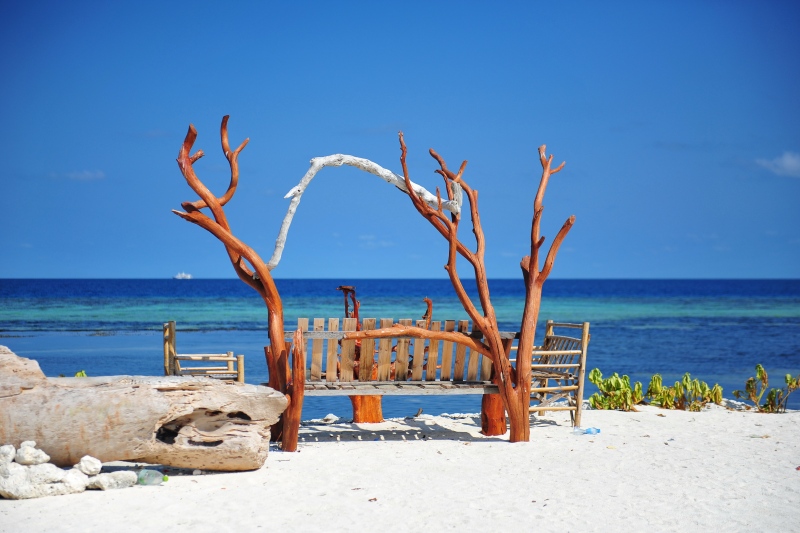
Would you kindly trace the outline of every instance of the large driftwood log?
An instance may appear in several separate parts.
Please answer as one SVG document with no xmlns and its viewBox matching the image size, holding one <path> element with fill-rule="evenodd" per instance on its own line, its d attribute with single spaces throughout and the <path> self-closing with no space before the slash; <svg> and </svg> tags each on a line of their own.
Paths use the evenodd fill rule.
<svg viewBox="0 0 800 533">
<path fill-rule="evenodd" d="M 271 427 L 289 404 L 284 395 L 268 387 L 224 382 L 207 378 L 181 377 L 118 376 L 79 378 L 46 378 L 35 361 L 17 356 L 5 347 L 0 345 L 0 444 L 12 444 L 17 447 L 24 441 L 33 440 L 59 467 L 77 464 L 83 456 L 90 455 L 104 461 L 125 460 L 211 470 L 250 470 L 260 468 L 267 459 Z"/>
</svg>

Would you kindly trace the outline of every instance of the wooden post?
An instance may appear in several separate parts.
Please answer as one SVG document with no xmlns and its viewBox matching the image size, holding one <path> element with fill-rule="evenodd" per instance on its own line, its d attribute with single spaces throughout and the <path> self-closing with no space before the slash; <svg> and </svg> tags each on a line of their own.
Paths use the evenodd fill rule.
<svg viewBox="0 0 800 533">
<path fill-rule="evenodd" d="M 176 331 L 175 321 L 169 321 L 163 325 L 163 341 L 164 363 L 164 376 L 173 375 L 174 371 L 174 357 L 176 354 L 175 329 Z"/>
<path fill-rule="evenodd" d="M 382 410 L 382 400 L 381 396 L 349 396 L 352 406 L 354 423 L 378 423 L 383 421 Z M 375 368 L 375 360 L 374 356 L 375 348 L 375 339 L 363 339 L 360 348 L 358 381 L 364 382 L 373 380 L 377 378 L 377 368 Z M 362 330 L 371 330 L 375 329 L 376 321 L 374 318 L 365 318 L 362 322 Z"/>
<path fill-rule="evenodd" d="M 302 336 L 302 332 L 299 328 L 294 332 L 293 342 L 286 342 L 286 351 L 291 349 L 292 357 L 291 381 L 287 385 L 286 395 L 289 401 L 289 405 L 284 412 L 284 419 L 283 432 L 281 438 L 281 450 L 288 452 L 293 452 L 297 450 L 299 428 L 301 420 L 304 397 L 305 373 L 305 343 Z"/>
<path fill-rule="evenodd" d="M 507 419 L 502 397 L 498 394 L 484 394 L 482 397 L 481 410 L 481 424 L 482 428 L 481 433 L 486 436 L 497 436 L 505 434 L 507 430 Z M 514 339 L 503 339 L 503 346 L 504 352 L 508 358 L 510 355 Z M 496 385 L 498 381 L 498 377 L 492 364 L 489 369 L 489 379 Z"/>
<path fill-rule="evenodd" d="M 244 356 L 244 355 L 236 355 L 237 363 L 237 382 L 242 383 L 246 382 L 245 381 Z"/>
<path fill-rule="evenodd" d="M 575 412 L 574 425 L 576 427 L 580 427 L 581 420 L 584 385 L 585 371 L 586 357 L 588 349 L 589 337 L 589 322 L 584 322 L 582 329 L 580 363 L 578 381 L 578 388 L 575 394 L 576 408 Z"/>
</svg>

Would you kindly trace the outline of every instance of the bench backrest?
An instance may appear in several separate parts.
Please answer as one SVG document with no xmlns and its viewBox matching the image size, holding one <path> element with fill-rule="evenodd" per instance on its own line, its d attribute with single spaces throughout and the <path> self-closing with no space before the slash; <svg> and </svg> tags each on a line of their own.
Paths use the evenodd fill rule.
<svg viewBox="0 0 800 533">
<path fill-rule="evenodd" d="M 174 320 L 163 324 L 164 375 L 182 376 L 187 375 L 211 377 L 221 379 L 233 379 L 244 384 L 244 355 L 234 355 L 233 351 L 222 354 L 178 354 L 176 347 L 176 325 Z M 188 366 L 186 365 L 199 365 L 200 366 Z"/>
<path fill-rule="evenodd" d="M 464 345 L 453 342 L 402 337 L 379 339 L 343 340 L 344 332 L 357 330 L 356 319 L 316 318 L 312 320 L 304 318 L 298 320 L 298 328 L 303 331 L 306 344 L 306 360 L 311 364 L 307 371 L 307 380 L 321 382 L 380 381 L 442 381 L 463 382 L 490 381 L 491 360 Z M 577 367 L 581 348 L 581 338 L 554 334 L 554 328 L 567 327 L 581 328 L 583 325 L 559 324 L 548 320 L 545 340 L 534 354 L 534 363 L 540 366 L 570 368 Z M 431 321 L 430 329 L 436 331 L 457 331 L 480 338 L 482 333 L 473 331 L 468 320 Z M 364 318 L 361 324 L 361 330 L 389 327 L 395 323 L 425 327 L 425 321 Z M 519 337 L 518 332 L 500 332 L 508 344 L 509 352 L 514 349 Z"/>
</svg>

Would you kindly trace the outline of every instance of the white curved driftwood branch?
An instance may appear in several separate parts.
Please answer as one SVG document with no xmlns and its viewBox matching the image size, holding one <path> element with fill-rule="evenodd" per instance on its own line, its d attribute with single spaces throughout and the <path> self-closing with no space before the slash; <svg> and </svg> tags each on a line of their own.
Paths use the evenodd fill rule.
<svg viewBox="0 0 800 533">
<path fill-rule="evenodd" d="M 270 270 L 274 269 L 280 261 L 290 225 L 303 193 L 317 173 L 326 166 L 334 166 L 349 165 L 379 177 L 388 183 L 393 185 L 403 192 L 407 194 L 407 190 L 404 178 L 385 168 L 369 160 L 344 154 L 336 154 L 327 156 L 313 158 L 309 169 L 297 185 L 288 192 L 284 198 L 291 198 L 290 204 L 279 231 L 274 252 L 267 265 Z M 459 215 L 462 203 L 462 189 L 457 183 L 451 183 L 452 200 L 441 199 L 441 209 Z M 411 182 L 412 189 L 418 196 L 436 210 L 439 204 L 439 198 L 418 184 Z"/>
</svg>

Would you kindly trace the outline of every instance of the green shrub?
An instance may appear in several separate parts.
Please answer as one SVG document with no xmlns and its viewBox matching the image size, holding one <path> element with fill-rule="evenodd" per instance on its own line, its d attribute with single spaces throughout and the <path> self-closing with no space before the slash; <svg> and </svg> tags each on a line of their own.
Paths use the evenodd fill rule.
<svg viewBox="0 0 800 533">
<path fill-rule="evenodd" d="M 723 388 L 718 383 L 710 388 L 707 383 L 691 378 L 690 373 L 686 372 L 681 381 L 676 381 L 672 387 L 664 387 L 661 374 L 655 374 L 650 381 L 646 395 L 650 399 L 650 403 L 655 404 L 662 408 L 698 411 L 706 404 L 710 402 L 721 404 Z"/>
<path fill-rule="evenodd" d="M 762 405 L 761 401 L 769 385 L 768 374 L 761 364 L 757 364 L 755 368 L 756 372 L 756 376 L 748 379 L 745 383 L 745 391 L 737 390 L 733 391 L 734 396 L 738 399 L 745 397 L 754 403 L 759 412 L 774 413 L 781 412 L 785 412 L 788 397 L 792 392 L 800 387 L 800 373 L 796 378 L 792 378 L 791 374 L 786 374 L 785 378 L 786 388 L 782 389 L 773 388 L 769 390 L 765 401 Z"/>
<path fill-rule="evenodd" d="M 625 411 L 636 411 L 635 406 L 643 402 L 642 386 L 641 382 L 636 382 L 631 388 L 630 380 L 627 375 L 620 376 L 616 373 L 604 380 L 601 372 L 597 367 L 589 373 L 589 381 L 597 386 L 600 392 L 594 394 L 590 397 L 589 401 L 592 408 L 597 409 L 613 410 L 617 409 Z"/>
<path fill-rule="evenodd" d="M 723 390 L 721 386 L 717 384 L 710 388 L 707 383 L 692 378 L 688 372 L 671 387 L 665 387 L 660 373 L 652 376 L 646 395 L 642 393 L 642 382 L 635 382 L 632 387 L 628 375 L 620 376 L 616 373 L 604 380 L 601 371 L 595 367 L 589 374 L 589 381 L 598 387 L 599 392 L 592 395 L 589 399 L 590 405 L 595 409 L 636 411 L 635 405 L 645 403 L 645 397 L 649 399 L 649 403 L 667 409 L 676 409 L 698 411 L 706 404 L 710 402 L 721 404 Z"/>
</svg>

